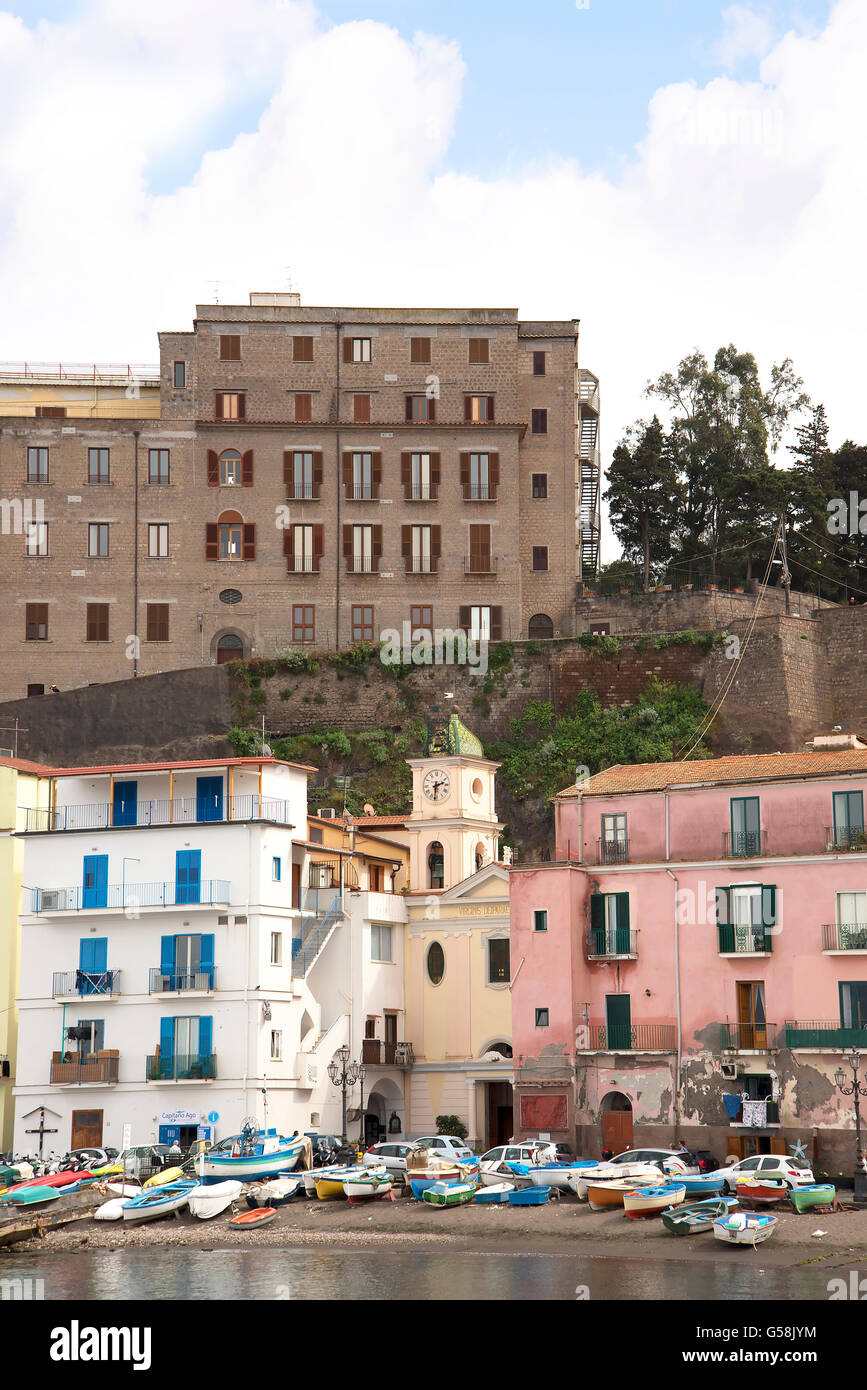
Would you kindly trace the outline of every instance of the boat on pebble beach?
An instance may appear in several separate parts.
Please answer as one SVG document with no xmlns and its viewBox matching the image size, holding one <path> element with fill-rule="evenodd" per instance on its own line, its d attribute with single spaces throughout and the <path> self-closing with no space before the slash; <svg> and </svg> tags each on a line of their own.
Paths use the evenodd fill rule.
<svg viewBox="0 0 867 1390">
<path fill-rule="evenodd" d="M 570 1174 L 567 1185 L 581 1201 L 587 1200 L 587 1188 L 589 1183 L 596 1184 L 627 1179 L 646 1180 L 659 1184 L 662 1175 L 658 1165 L 645 1162 L 636 1162 L 622 1165 L 599 1165 L 593 1169 L 576 1171 Z"/>
<path fill-rule="evenodd" d="M 124 1223 L 136 1224 L 160 1218 L 179 1210 L 187 1204 L 190 1192 L 196 1187 L 195 1181 L 178 1181 L 163 1186 L 148 1188 L 135 1198 L 123 1202 L 122 1216 Z"/>
<path fill-rule="evenodd" d="M 509 1200 L 509 1194 L 516 1190 L 514 1184 L 507 1182 L 503 1182 L 493 1185 L 484 1185 L 476 1190 L 475 1197 L 476 1202 L 480 1204 L 506 1204 Z"/>
<path fill-rule="evenodd" d="M 799 1188 L 793 1188 L 788 1195 L 793 1207 L 799 1214 L 809 1210 L 814 1207 L 834 1204 L 836 1197 L 836 1187 L 828 1182 L 823 1184 L 812 1184 Z"/>
<path fill-rule="evenodd" d="M 756 1246 L 771 1236 L 780 1218 L 769 1213 L 745 1212 L 734 1212 L 713 1222 L 713 1231 L 715 1238 L 727 1243 Z"/>
<path fill-rule="evenodd" d="M 737 1206 L 737 1198 L 727 1197 L 692 1203 L 686 1203 L 663 1210 L 661 1214 L 664 1227 L 674 1236 L 685 1236 L 711 1230 L 715 1220 L 723 1219 L 729 1215 L 732 1208 Z"/>
<path fill-rule="evenodd" d="M 459 1183 L 437 1182 L 423 1190 L 423 1200 L 426 1204 L 439 1207 L 450 1207 L 462 1205 L 472 1201 L 476 1190 L 475 1185 L 470 1183 Z"/>
<path fill-rule="evenodd" d="M 655 1217 L 667 1208 L 683 1204 L 686 1190 L 683 1184 L 670 1183 L 654 1187 L 640 1188 L 624 1192 L 623 1197 L 624 1212 L 628 1218 Z"/>
<path fill-rule="evenodd" d="M 237 1180 L 228 1180 L 217 1184 L 201 1184 L 192 1188 L 188 1197 L 188 1205 L 192 1214 L 202 1220 L 212 1219 L 220 1214 L 239 1197 L 243 1189 L 243 1184 Z"/>
</svg>

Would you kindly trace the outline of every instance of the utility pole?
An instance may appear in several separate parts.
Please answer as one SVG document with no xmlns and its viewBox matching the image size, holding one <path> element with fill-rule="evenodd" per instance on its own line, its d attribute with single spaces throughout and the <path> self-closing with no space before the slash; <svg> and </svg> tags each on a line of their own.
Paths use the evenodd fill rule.
<svg viewBox="0 0 867 1390">
<path fill-rule="evenodd" d="M 782 568 L 781 581 L 785 590 L 785 615 L 790 616 L 790 601 L 791 579 L 788 563 L 786 540 L 787 518 L 787 506 L 784 506 L 782 518 L 781 540 Z"/>
</svg>

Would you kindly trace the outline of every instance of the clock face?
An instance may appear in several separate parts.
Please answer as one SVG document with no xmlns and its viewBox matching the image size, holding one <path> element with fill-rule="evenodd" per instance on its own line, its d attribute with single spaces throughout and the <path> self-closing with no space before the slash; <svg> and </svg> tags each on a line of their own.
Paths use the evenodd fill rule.
<svg viewBox="0 0 867 1390">
<path fill-rule="evenodd" d="M 422 785 L 423 794 L 433 802 L 442 802 L 448 797 L 450 789 L 450 781 L 448 775 L 444 770 L 433 769 L 425 775 Z"/>
</svg>

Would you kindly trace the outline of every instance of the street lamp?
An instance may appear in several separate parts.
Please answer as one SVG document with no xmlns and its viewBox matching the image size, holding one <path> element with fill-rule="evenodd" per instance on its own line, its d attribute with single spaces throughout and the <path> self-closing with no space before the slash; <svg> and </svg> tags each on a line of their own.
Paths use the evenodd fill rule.
<svg viewBox="0 0 867 1390">
<path fill-rule="evenodd" d="M 854 1100 L 856 1151 L 856 1157 L 854 1177 L 854 1201 L 856 1206 L 867 1206 L 867 1168 L 862 1147 L 860 1108 L 860 1097 L 867 1098 L 867 1084 L 859 1080 L 860 1053 L 854 1047 L 848 1057 L 844 1055 L 844 1059 L 852 1069 L 852 1085 L 845 1085 L 846 1075 L 842 1065 L 836 1071 L 834 1077 L 837 1088 L 845 1096 L 853 1096 Z"/>
<path fill-rule="evenodd" d="M 347 1142 L 346 1121 L 346 1104 L 347 1090 L 353 1086 L 358 1079 L 360 1064 L 349 1060 L 350 1052 L 348 1045 L 344 1044 L 337 1050 L 336 1059 L 329 1063 L 327 1069 L 330 1079 L 335 1086 L 341 1087 L 342 1093 L 342 1142 L 344 1146 Z"/>
<path fill-rule="evenodd" d="M 366 1074 L 366 1068 L 362 1062 L 357 1064 L 357 1073 L 361 1088 L 360 1097 L 360 1130 L 359 1137 L 363 1149 L 365 1137 L 364 1128 L 365 1122 L 364 1099 L 364 1081 Z"/>
</svg>

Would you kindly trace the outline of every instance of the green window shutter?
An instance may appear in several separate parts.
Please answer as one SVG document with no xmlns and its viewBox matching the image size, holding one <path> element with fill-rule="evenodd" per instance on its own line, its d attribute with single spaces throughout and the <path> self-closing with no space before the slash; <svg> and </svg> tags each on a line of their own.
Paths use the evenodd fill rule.
<svg viewBox="0 0 867 1390">
<path fill-rule="evenodd" d="M 762 922 L 766 938 L 777 922 L 776 886 L 764 885 L 762 889 Z"/>
<path fill-rule="evenodd" d="M 616 919 L 615 942 L 615 953 L 621 955 L 629 953 L 630 926 L 629 907 L 629 895 L 627 891 L 616 894 Z"/>
<path fill-rule="evenodd" d="M 720 952 L 733 952 L 735 948 L 735 938 L 734 927 L 731 921 L 731 890 L 727 887 L 716 887 L 715 892 L 716 911 L 718 930 L 718 948 Z"/>
<path fill-rule="evenodd" d="M 605 946 L 605 934 L 604 895 L 598 893 L 590 895 L 590 912 L 591 940 L 593 953 L 597 955 L 604 954 Z"/>
</svg>

